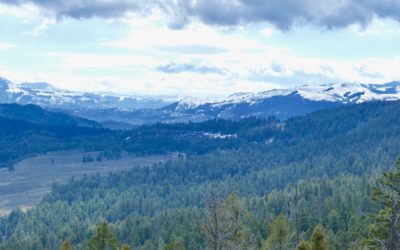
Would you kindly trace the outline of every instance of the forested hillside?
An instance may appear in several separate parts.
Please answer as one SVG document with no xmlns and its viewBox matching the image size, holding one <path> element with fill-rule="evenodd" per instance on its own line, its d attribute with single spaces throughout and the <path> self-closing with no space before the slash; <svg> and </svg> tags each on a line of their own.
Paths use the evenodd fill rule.
<svg viewBox="0 0 400 250">
<path fill-rule="evenodd" d="M 79 180 L 72 180 L 66 185 L 55 185 L 51 194 L 47 195 L 39 205 L 26 213 L 17 210 L 0 220 L 0 249 L 57 249 L 64 242 L 66 247 L 69 243 L 76 249 L 90 248 L 102 234 L 113 235 L 111 245 L 116 245 L 116 240 L 137 249 L 293 249 L 302 240 L 311 242 L 303 244 L 306 249 L 324 234 L 322 245 L 329 244 L 329 249 L 362 249 L 370 237 L 369 226 L 375 219 L 371 216 L 383 207 L 371 199 L 376 182 L 383 172 L 394 166 L 397 157 L 400 153 L 400 102 L 375 102 L 321 111 L 302 117 L 293 118 L 283 122 L 272 118 L 267 120 L 247 119 L 235 122 L 231 121 L 215 120 L 197 124 L 159 124 L 141 127 L 127 131 L 107 131 L 94 135 L 104 139 L 96 141 L 99 148 L 125 151 L 135 154 L 148 154 L 173 151 L 185 153 L 187 158 L 107 176 L 88 176 Z M 89 137 L 78 137 L 83 146 L 88 146 Z M 216 218 L 220 221 L 219 226 L 212 226 Z M 221 234 L 215 238 L 215 229 Z M 95 230 L 103 222 L 108 222 L 108 226 L 104 224 Z"/>
</svg>

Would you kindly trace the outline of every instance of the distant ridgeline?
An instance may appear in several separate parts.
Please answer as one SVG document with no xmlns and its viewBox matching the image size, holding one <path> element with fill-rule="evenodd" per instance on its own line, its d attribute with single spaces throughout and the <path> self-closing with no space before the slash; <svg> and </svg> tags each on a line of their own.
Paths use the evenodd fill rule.
<svg viewBox="0 0 400 250">
<path fill-rule="evenodd" d="M 236 120 L 248 117 L 268 118 L 272 116 L 282 120 L 324 109 L 333 108 L 345 105 L 375 101 L 393 101 L 400 100 L 400 82 L 391 82 L 383 84 L 337 83 L 318 85 L 306 85 L 283 89 L 274 89 L 257 93 L 235 93 L 229 96 L 216 99 L 207 99 L 187 98 L 181 99 L 176 96 L 128 96 L 111 93 L 85 93 L 61 89 L 42 82 L 16 84 L 0 77 L 0 103 L 35 104 L 49 110 L 54 110 L 96 121 L 107 127 L 121 129 L 128 129 L 134 126 L 161 122 L 165 123 L 194 122 L 216 119 L 229 119 Z"/>
<path fill-rule="evenodd" d="M 79 148 L 90 150 L 109 150 L 124 151 L 134 154 L 157 154 L 169 152 L 187 152 L 188 158 L 170 162 L 157 164 L 149 168 L 138 168 L 128 172 L 113 174 L 104 177 L 94 176 L 72 181 L 66 185 L 55 185 L 52 192 L 36 207 L 26 213 L 16 211 L 0 220 L 0 249 L 56 249 L 67 239 L 77 249 L 83 249 L 92 237 L 96 238 L 96 226 L 106 220 L 117 239 L 137 249 L 185 249 L 181 248 L 165 248 L 170 244 L 182 245 L 187 249 L 204 249 L 210 242 L 208 224 L 214 201 L 228 230 L 232 222 L 224 217 L 239 209 L 242 215 L 236 222 L 240 223 L 240 235 L 224 240 L 224 244 L 235 242 L 247 242 L 257 249 L 268 245 L 276 246 L 279 239 L 275 232 L 283 231 L 287 249 L 295 246 L 300 238 L 316 244 L 314 234 L 323 232 L 317 225 L 323 225 L 326 240 L 332 249 L 358 249 L 363 239 L 367 237 L 371 217 L 367 215 L 380 209 L 370 198 L 376 177 L 392 166 L 400 152 L 400 102 L 371 102 L 315 112 L 311 114 L 282 121 L 272 118 L 265 120 L 250 118 L 237 121 L 213 120 L 200 123 L 172 124 L 158 124 L 139 127 L 126 131 L 113 131 L 96 128 L 64 127 L 35 124 L 2 118 L 1 153 L 9 149 L 17 157 L 27 156 L 26 152 L 37 153 L 52 150 Z M 107 228 L 103 225 L 97 233 L 105 233 Z"/>
<path fill-rule="evenodd" d="M 120 153 L 125 152 L 135 155 L 161 154 L 173 152 L 200 154 L 212 151 L 218 148 L 235 148 L 250 141 L 258 141 L 263 138 L 270 137 L 274 132 L 280 130 L 280 122 L 273 118 L 266 120 L 255 119 L 251 118 L 239 121 L 212 120 L 201 123 L 173 124 L 157 124 L 138 127 L 134 129 L 123 131 L 104 129 L 96 122 L 60 113 L 46 111 L 39 107 L 34 105 L 21 106 L 16 104 L 0 104 L 0 167 L 12 167 L 12 164 L 24 158 L 52 151 L 81 149 L 87 151 L 99 151 Z"/>
<path fill-rule="evenodd" d="M 399 151 L 396 141 L 400 135 L 397 126 L 400 119 L 400 102 L 374 102 L 319 111 L 302 117 L 293 118 L 283 121 L 272 118 L 265 119 L 247 118 L 236 121 L 226 120 L 213 120 L 197 123 L 156 124 L 137 127 L 129 130 L 120 131 L 101 128 L 101 125 L 95 122 L 60 113 L 46 111 L 37 106 L 31 105 L 22 106 L 14 104 L 0 104 L 0 166 L 9 167 L 15 162 L 24 158 L 51 151 L 81 149 L 86 151 L 125 152 L 134 155 L 140 155 L 161 154 L 173 152 L 180 152 L 192 155 L 200 155 L 220 149 L 255 149 L 265 152 L 275 153 L 282 157 L 275 157 L 281 161 L 286 158 L 304 158 L 307 152 L 314 154 L 325 150 L 319 146 L 322 142 L 333 144 L 327 150 L 341 151 L 356 146 L 360 148 L 366 147 L 367 151 L 378 142 L 383 141 L 376 150 L 385 150 L 386 154 L 392 156 L 385 159 L 384 164 L 390 163 Z M 368 144 L 358 145 L 360 140 L 371 140 Z M 296 147 L 302 152 L 285 153 Z M 371 156 L 366 155 L 366 160 Z"/>
</svg>

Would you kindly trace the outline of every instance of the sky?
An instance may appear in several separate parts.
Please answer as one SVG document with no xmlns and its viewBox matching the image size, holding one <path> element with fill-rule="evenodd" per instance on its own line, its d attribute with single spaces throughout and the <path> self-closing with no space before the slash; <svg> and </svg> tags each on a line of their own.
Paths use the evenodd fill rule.
<svg viewBox="0 0 400 250">
<path fill-rule="evenodd" d="M 170 95 L 201 97 L 222 97 L 237 92 L 255 92 L 278 88 L 287 88 L 295 86 L 346 82 L 369 83 L 384 83 L 400 79 L 400 0 L 325 0 L 321 1 L 305 0 L 0 0 L 0 76 L 15 82 L 47 82 L 57 87 L 81 91 L 105 91 L 129 94 Z"/>
</svg>

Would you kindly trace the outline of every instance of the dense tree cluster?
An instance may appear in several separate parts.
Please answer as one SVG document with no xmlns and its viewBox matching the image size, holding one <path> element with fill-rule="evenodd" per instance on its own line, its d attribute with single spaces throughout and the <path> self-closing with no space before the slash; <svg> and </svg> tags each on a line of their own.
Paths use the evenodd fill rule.
<svg viewBox="0 0 400 250">
<path fill-rule="evenodd" d="M 158 249 L 360 249 L 368 246 L 372 249 L 382 249 L 377 245 L 397 241 L 398 224 L 393 224 L 399 213 L 399 207 L 393 206 L 399 197 L 400 170 L 389 172 L 375 185 L 382 173 L 391 167 L 400 151 L 400 102 L 359 104 L 357 105 L 318 112 L 302 117 L 294 118 L 284 122 L 273 119 L 261 120 L 251 118 L 238 121 L 215 120 L 197 124 L 158 124 L 141 127 L 128 131 L 106 131 L 90 136 L 74 136 L 70 142 L 91 149 L 104 150 L 101 156 L 126 151 L 133 154 L 152 154 L 176 151 L 186 153 L 186 158 L 106 176 L 87 176 L 64 185 L 54 185 L 53 190 L 34 208 L 27 212 L 15 211 L 6 217 L 0 218 L 0 249 L 52 249 L 63 248 L 83 249 L 105 243 L 109 248 Z M 220 139 L 222 135 L 236 135 Z M 90 140 L 97 138 L 96 144 Z"/>
</svg>

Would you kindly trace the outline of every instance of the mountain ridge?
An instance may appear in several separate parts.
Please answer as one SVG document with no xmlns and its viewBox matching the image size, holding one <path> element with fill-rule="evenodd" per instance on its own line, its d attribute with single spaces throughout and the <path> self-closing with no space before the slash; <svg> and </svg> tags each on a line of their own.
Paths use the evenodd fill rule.
<svg viewBox="0 0 400 250">
<path fill-rule="evenodd" d="M 135 96 L 109 93 L 97 93 L 81 92 L 62 89 L 55 87 L 48 83 L 44 82 L 25 82 L 20 84 L 16 84 L 4 78 L 0 77 L 0 103 L 36 104 L 45 108 L 54 109 L 60 108 L 67 110 L 74 110 L 92 108 L 100 109 L 109 108 L 128 108 L 134 110 L 134 109 L 151 108 L 158 108 L 170 103 L 170 101 L 165 97 Z"/>
<path fill-rule="evenodd" d="M 215 99 L 185 98 L 180 100 L 164 99 L 155 97 L 148 99 L 140 97 L 129 97 L 116 94 L 96 93 L 82 93 L 59 89 L 52 86 L 47 83 L 30 83 L 14 84 L 4 78 L 0 78 L 0 102 L 25 104 L 32 103 L 48 109 L 62 112 L 88 119 L 106 123 L 117 122 L 124 124 L 138 125 L 161 122 L 169 123 L 180 122 L 198 122 L 216 118 L 227 119 L 238 119 L 251 116 L 267 118 L 273 116 L 283 120 L 296 116 L 301 116 L 319 110 L 350 104 L 358 104 L 373 101 L 391 101 L 400 100 L 400 80 L 382 84 L 346 83 L 334 83 L 318 85 L 306 85 L 283 89 L 275 89 L 254 93 L 238 92 L 223 98 Z"/>
<path fill-rule="evenodd" d="M 39 106 L 31 104 L 23 105 L 13 103 L 11 104 L 0 104 L 0 117 L 3 118 L 19 121 L 28 122 L 33 124 L 51 126 L 58 126 L 62 127 L 71 126 L 83 127 L 98 128 L 103 127 L 97 122 L 78 117 L 72 116 L 64 113 L 56 112 L 51 112 L 44 109 Z"/>
</svg>

